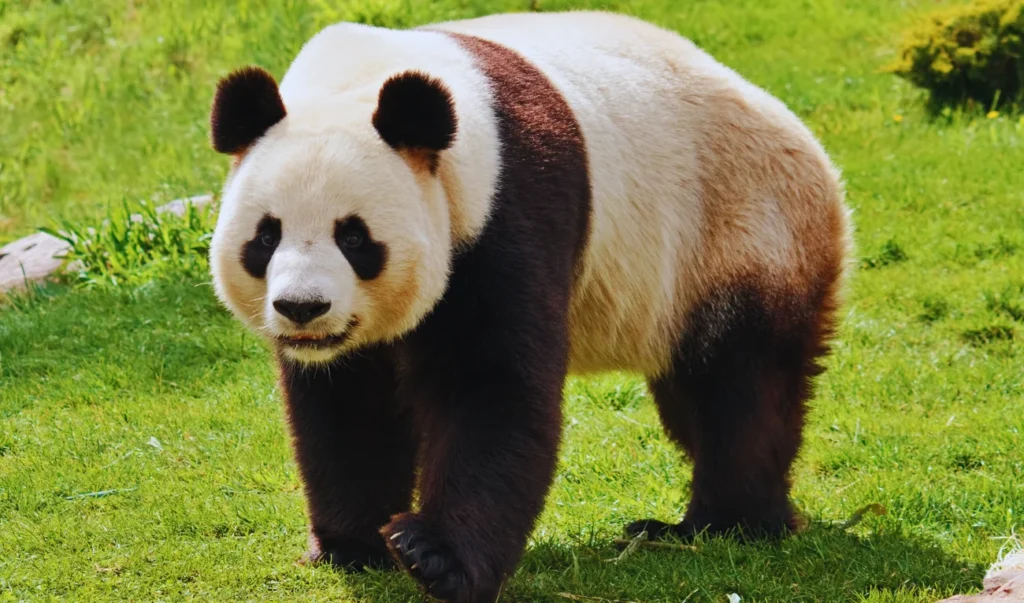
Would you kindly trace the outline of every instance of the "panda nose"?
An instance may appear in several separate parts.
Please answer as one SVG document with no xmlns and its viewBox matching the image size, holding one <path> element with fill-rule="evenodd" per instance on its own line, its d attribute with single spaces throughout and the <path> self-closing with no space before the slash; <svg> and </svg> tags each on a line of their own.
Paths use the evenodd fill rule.
<svg viewBox="0 0 1024 603">
<path fill-rule="evenodd" d="M 273 301 L 273 305 L 276 311 L 298 325 L 303 325 L 324 314 L 330 309 L 331 305 L 329 301 L 318 300 L 310 301 L 295 301 L 283 299 Z"/>
</svg>

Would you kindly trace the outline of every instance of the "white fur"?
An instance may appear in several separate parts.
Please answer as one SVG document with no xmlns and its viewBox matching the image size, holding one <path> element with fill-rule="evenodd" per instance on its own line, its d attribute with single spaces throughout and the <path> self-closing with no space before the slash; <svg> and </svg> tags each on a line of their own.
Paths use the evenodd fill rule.
<svg viewBox="0 0 1024 603">
<path fill-rule="evenodd" d="M 433 306 L 443 292 L 450 250 L 444 195 L 438 183 L 420 183 L 402 159 L 374 136 L 374 131 L 335 133 L 326 124 L 316 125 L 286 118 L 247 154 L 227 185 L 211 251 L 213 273 L 221 296 L 250 326 L 274 336 L 310 333 L 324 335 L 342 332 L 349 320 L 357 316 L 361 324 L 353 331 L 348 348 L 395 337 L 413 327 Z M 333 240 L 335 220 L 357 213 L 367 224 L 374 239 L 387 242 L 390 253 L 385 275 L 375 286 L 386 294 L 404 295 L 393 287 L 411 281 L 416 290 L 409 308 L 396 319 L 380 320 L 382 305 L 389 303 L 362 284 Z M 239 258 L 243 244 L 254 236 L 257 223 L 266 212 L 282 221 L 282 239 L 271 259 L 265 280 L 253 278 L 243 270 Z M 271 303 L 278 299 L 303 300 L 324 298 L 332 303 L 330 312 L 300 331 L 275 311 Z M 334 353 L 294 352 L 295 359 L 311 362 L 328 360 Z"/>
<path fill-rule="evenodd" d="M 781 283 L 813 277 L 815 256 L 845 242 L 845 214 L 837 174 L 809 130 L 782 104 L 679 36 L 632 18 L 604 13 L 506 14 L 400 32 L 351 24 L 329 26 L 306 44 L 282 81 L 281 91 L 289 115 L 252 149 L 228 183 L 213 249 L 213 267 L 221 298 L 252 326 L 276 334 L 290 333 L 268 304 L 278 294 L 325 295 L 333 302 L 330 313 L 313 325 L 316 332 L 330 332 L 356 314 L 364 321 L 348 347 L 402 335 L 425 315 L 443 292 L 452 249 L 471 243 L 486 223 L 500 171 L 500 152 L 488 84 L 469 54 L 440 30 L 464 32 L 511 47 L 544 72 L 569 103 L 586 139 L 593 196 L 592 230 L 571 309 L 573 372 L 622 369 L 653 375 L 663 370 L 683 328 L 687 310 L 711 288 L 752 268 Z M 377 138 L 370 122 L 380 85 L 391 75 L 412 68 L 443 80 L 452 92 L 459 122 L 455 145 L 442 154 L 438 178 L 418 173 Z M 374 235 L 393 249 L 375 298 L 351 272 L 329 234 L 334 219 L 359 211 Z M 267 210 L 282 219 L 285 237 L 268 270 L 267 286 L 245 274 L 236 260 L 242 243 L 252 237 L 257 220 Z M 392 304 L 387 296 L 407 274 L 416 274 L 415 300 L 399 319 L 381 322 L 378 306 Z M 837 212 L 842 232 L 824 232 L 820 225 Z M 330 356 L 297 358 L 323 362 Z"/>
</svg>

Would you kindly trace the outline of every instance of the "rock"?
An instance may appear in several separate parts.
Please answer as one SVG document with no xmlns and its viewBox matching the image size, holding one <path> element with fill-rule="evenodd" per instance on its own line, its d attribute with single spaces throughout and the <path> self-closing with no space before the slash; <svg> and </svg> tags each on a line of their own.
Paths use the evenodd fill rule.
<svg viewBox="0 0 1024 603">
<path fill-rule="evenodd" d="M 992 566 L 988 571 L 983 583 L 984 590 L 980 593 L 969 595 L 958 595 L 938 603 L 1024 603 L 1024 548 L 1009 555 Z"/>
<path fill-rule="evenodd" d="M 59 269 L 63 261 L 60 256 L 68 250 L 69 244 L 65 241 L 46 233 L 38 232 L 8 244 L 0 249 L 0 292 L 27 287 L 28 283 L 43 280 Z"/>
<path fill-rule="evenodd" d="M 181 199 L 177 199 L 157 208 L 158 212 L 170 211 L 180 216 L 185 213 L 186 204 L 190 202 L 195 208 L 201 208 L 206 206 L 213 202 L 214 198 L 213 194 L 205 194 Z"/>
<path fill-rule="evenodd" d="M 69 248 L 69 244 L 63 240 L 43 232 L 37 232 L 0 248 L 0 292 L 25 288 L 29 283 L 41 281 L 52 275 L 61 268 L 63 261 L 61 257 Z M 158 212 L 171 212 L 180 216 L 184 214 L 187 202 L 199 208 L 213 203 L 214 195 L 206 194 L 172 201 L 157 208 Z"/>
</svg>

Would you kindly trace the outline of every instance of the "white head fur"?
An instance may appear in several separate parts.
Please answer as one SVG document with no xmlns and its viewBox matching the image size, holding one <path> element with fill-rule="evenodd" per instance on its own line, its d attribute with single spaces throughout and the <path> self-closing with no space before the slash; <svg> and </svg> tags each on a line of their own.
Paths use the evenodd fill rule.
<svg viewBox="0 0 1024 603">
<path fill-rule="evenodd" d="M 450 97 L 441 83 L 416 72 L 396 75 L 377 88 L 379 94 L 320 99 L 300 98 L 286 109 L 271 75 L 250 67 L 221 80 L 211 117 L 213 145 L 217 150 L 234 156 L 235 162 L 224 189 L 220 213 L 211 247 L 211 269 L 218 296 L 239 319 L 274 343 L 291 360 L 307 364 L 325 363 L 352 349 L 401 336 L 414 327 L 434 307 L 445 289 L 451 249 L 449 215 L 443 189 L 435 173 L 438 156 L 454 138 L 455 120 Z M 259 231 L 267 223 L 279 222 L 279 230 Z M 423 103 L 423 94 L 435 94 L 434 102 Z"/>
</svg>

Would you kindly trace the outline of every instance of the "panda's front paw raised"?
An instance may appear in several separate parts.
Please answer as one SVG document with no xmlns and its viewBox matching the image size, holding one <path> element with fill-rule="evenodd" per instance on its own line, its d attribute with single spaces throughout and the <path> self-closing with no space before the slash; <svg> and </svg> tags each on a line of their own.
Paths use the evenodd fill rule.
<svg viewBox="0 0 1024 603">
<path fill-rule="evenodd" d="M 454 603 L 493 603 L 497 596 L 476 592 L 464 565 L 451 549 L 424 521 L 413 514 L 401 514 L 381 530 L 386 544 L 398 562 L 422 587 L 427 594 L 443 601 Z"/>
</svg>

